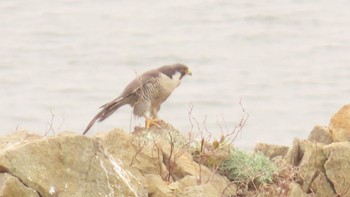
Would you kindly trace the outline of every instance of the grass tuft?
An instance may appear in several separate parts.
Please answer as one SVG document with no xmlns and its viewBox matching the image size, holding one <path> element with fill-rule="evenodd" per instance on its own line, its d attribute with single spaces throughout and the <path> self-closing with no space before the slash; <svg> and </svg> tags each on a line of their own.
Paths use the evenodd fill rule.
<svg viewBox="0 0 350 197">
<path fill-rule="evenodd" d="M 267 157 L 260 153 L 251 153 L 235 149 L 234 149 L 228 159 L 222 162 L 219 168 L 219 171 L 229 178 L 231 181 L 242 182 L 266 183 L 271 183 L 273 178 L 273 174 L 275 174 L 278 169 L 275 164 L 270 161 Z"/>
</svg>

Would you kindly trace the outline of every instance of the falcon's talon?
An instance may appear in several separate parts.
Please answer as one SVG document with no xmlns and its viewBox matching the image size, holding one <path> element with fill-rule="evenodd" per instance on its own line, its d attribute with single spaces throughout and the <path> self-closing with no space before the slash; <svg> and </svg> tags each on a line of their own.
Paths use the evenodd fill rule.
<svg viewBox="0 0 350 197">
<path fill-rule="evenodd" d="M 101 106 L 101 110 L 90 122 L 83 133 L 83 135 L 93 126 L 96 121 L 103 121 L 111 115 L 123 105 L 130 105 L 133 109 L 133 114 L 139 117 L 144 116 L 146 120 L 146 126 L 147 130 L 152 124 L 158 127 L 162 124 L 157 123 L 157 114 L 160 109 L 161 104 L 170 96 L 174 89 L 180 85 L 182 78 L 186 75 L 192 75 L 191 70 L 186 66 L 182 64 L 173 64 L 164 66 L 148 71 L 137 77 L 129 83 L 119 97 Z M 150 114 L 152 118 L 145 117 L 145 114 Z"/>
<path fill-rule="evenodd" d="M 148 129 L 152 126 L 151 125 L 157 126 L 156 127 L 160 128 L 162 126 L 157 122 L 160 122 L 160 120 L 156 119 L 146 119 L 145 123 L 146 125 L 146 129 Z"/>
</svg>

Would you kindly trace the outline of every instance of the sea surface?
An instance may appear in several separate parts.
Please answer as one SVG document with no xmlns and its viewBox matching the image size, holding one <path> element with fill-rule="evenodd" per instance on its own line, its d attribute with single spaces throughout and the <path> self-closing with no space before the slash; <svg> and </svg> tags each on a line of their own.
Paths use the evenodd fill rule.
<svg viewBox="0 0 350 197">
<path fill-rule="evenodd" d="M 236 146 L 249 149 L 259 142 L 290 145 L 294 138 L 306 138 L 316 124 L 328 125 L 330 117 L 343 105 L 350 102 L 350 1 L 340 0 L 331 1 L 309 0 L 300 1 L 292 0 L 238 0 L 232 1 L 216 0 L 141 1 L 111 0 L 64 0 L 58 1 L 36 0 L 0 0 L 0 136 L 22 129 L 45 135 L 50 135 L 64 131 L 82 132 L 90 120 L 98 111 L 100 106 L 118 96 L 126 85 L 137 75 L 149 69 L 178 62 L 188 65 L 192 70 L 193 76 L 187 77 L 162 106 L 159 116 L 184 133 L 210 133 L 213 140 L 223 133 L 231 132 L 239 123 L 242 117 L 250 114 L 235 142 Z M 120 128 L 130 132 L 134 126 L 143 125 L 143 119 L 134 119 L 131 115 L 131 108 L 127 106 L 122 108 L 105 121 L 97 124 L 91 129 L 90 134 Z"/>
</svg>

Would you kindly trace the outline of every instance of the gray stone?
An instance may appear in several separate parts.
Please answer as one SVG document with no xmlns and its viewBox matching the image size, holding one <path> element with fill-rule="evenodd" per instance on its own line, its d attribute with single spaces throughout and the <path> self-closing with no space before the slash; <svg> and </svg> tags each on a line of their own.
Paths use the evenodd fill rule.
<svg viewBox="0 0 350 197">
<path fill-rule="evenodd" d="M 326 197 L 335 196 L 335 194 L 329 180 L 323 172 L 320 172 L 318 176 L 314 179 L 311 185 L 312 191 L 317 197 Z"/>
<path fill-rule="evenodd" d="M 0 151 L 0 169 L 4 169 L 20 179 L 24 184 L 38 192 L 42 196 L 87 196 L 114 195 L 118 196 L 122 195 L 133 196 L 147 196 L 147 194 L 143 189 L 137 179 L 133 177 L 125 166 L 117 158 L 113 158 L 101 145 L 97 140 L 79 135 L 71 135 L 61 136 L 45 137 L 29 141 L 24 144 L 14 144 Z M 23 136 L 19 135 L 20 139 Z M 12 136 L 9 138 L 16 138 Z"/>
<path fill-rule="evenodd" d="M 288 151 L 288 147 L 286 146 L 276 145 L 261 143 L 257 143 L 254 150 L 255 152 L 259 152 L 263 154 L 267 157 L 271 159 L 272 159 L 279 156 L 283 157 L 287 152 Z"/>
<path fill-rule="evenodd" d="M 7 173 L 1 173 L 0 176 L 0 197 L 39 197 L 39 194 L 35 191 L 32 189 L 27 187 L 17 178 Z"/>
<path fill-rule="evenodd" d="M 329 144 L 333 142 L 332 134 L 328 128 L 328 127 L 323 126 L 319 125 L 316 125 L 311 132 L 308 137 L 308 140 L 316 142 L 319 142 L 325 144 Z"/>
<path fill-rule="evenodd" d="M 287 196 L 290 197 L 307 197 L 306 193 L 305 193 L 297 183 L 292 182 L 289 187 L 289 191 Z"/>
<path fill-rule="evenodd" d="M 334 187 L 335 193 L 344 196 L 350 196 L 350 188 L 349 190 L 350 184 L 350 142 L 339 142 L 337 143 L 333 143 L 324 147 L 323 151 L 327 158 L 327 160 L 324 165 L 325 171 L 326 171 L 326 175 L 331 182 Z"/>
<path fill-rule="evenodd" d="M 323 148 L 324 144 L 315 142 L 312 142 L 308 140 L 301 140 L 297 139 L 293 141 L 293 146 L 291 147 L 286 155 L 285 160 L 289 163 L 295 166 L 299 167 L 298 174 L 303 181 L 302 188 L 304 192 L 308 191 L 310 187 L 312 182 L 316 177 L 323 169 L 323 166 L 326 160 L 326 158 L 323 152 Z"/>
<path fill-rule="evenodd" d="M 227 178 L 212 171 L 208 168 L 195 162 L 186 144 L 185 138 L 181 137 L 179 132 L 167 126 L 158 129 L 154 127 L 150 130 L 132 134 L 117 129 L 91 137 L 82 136 L 71 132 L 65 132 L 49 137 L 43 137 L 25 132 L 19 132 L 0 139 L 0 171 L 12 174 L 11 180 L 15 180 L 25 188 L 42 197 L 57 196 L 63 197 L 68 196 L 86 197 L 93 196 L 136 196 L 140 197 L 147 196 L 159 197 L 164 196 L 195 196 L 199 193 L 205 196 L 216 196 L 222 193 L 228 184 L 230 185 L 223 196 L 235 196 L 237 191 L 236 185 L 229 182 Z M 10 188 L 3 185 L 2 188 Z"/>
<path fill-rule="evenodd" d="M 339 142 L 346 141 L 350 141 L 350 104 L 346 104 L 348 105 L 344 105 L 338 112 L 333 115 L 331 119 L 329 124 L 329 128 L 332 134 L 333 138 L 334 141 Z"/>
</svg>

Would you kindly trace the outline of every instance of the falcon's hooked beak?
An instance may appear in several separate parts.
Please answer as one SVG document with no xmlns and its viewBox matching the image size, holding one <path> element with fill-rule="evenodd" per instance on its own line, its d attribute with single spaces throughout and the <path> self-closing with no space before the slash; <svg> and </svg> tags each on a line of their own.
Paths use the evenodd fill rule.
<svg viewBox="0 0 350 197">
<path fill-rule="evenodd" d="M 192 71 L 188 68 L 186 72 L 186 74 L 192 76 Z"/>
</svg>

